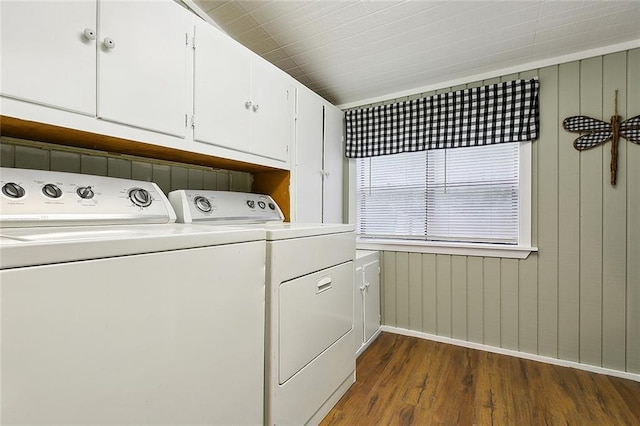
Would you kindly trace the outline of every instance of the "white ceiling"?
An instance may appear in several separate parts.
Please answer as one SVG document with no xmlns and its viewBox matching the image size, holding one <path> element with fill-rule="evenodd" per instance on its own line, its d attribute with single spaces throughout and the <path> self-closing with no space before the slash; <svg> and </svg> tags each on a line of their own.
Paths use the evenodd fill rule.
<svg viewBox="0 0 640 426">
<path fill-rule="evenodd" d="M 640 1 L 430 1 L 408 0 L 363 1 L 347 0 L 244 0 L 240 1 L 194 0 L 196 4 L 228 34 L 334 104 L 343 105 L 390 94 L 508 68 L 601 47 L 640 40 Z"/>
</svg>

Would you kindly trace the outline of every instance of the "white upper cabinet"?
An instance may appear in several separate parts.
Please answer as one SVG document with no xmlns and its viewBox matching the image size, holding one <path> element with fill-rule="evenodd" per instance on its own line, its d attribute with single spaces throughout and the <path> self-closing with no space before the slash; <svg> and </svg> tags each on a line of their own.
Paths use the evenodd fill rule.
<svg viewBox="0 0 640 426">
<path fill-rule="evenodd" d="M 323 222 L 328 223 L 343 223 L 343 196 L 344 180 L 343 176 L 344 152 L 343 130 L 344 114 L 342 110 L 330 104 L 325 104 L 324 119 L 324 128 L 323 185 Z"/>
<path fill-rule="evenodd" d="M 323 147 L 324 107 L 322 99 L 307 88 L 298 90 L 298 107 L 296 133 L 295 185 L 296 185 L 295 219 L 300 222 L 321 223 L 323 218 L 322 200 L 323 196 Z"/>
<path fill-rule="evenodd" d="M 250 152 L 250 129 L 248 125 L 251 97 L 251 59 L 248 51 L 224 34 L 209 25 L 203 23 L 196 26 L 195 34 L 196 40 L 196 47 L 194 51 L 194 141 L 213 144 L 241 151 Z"/>
<path fill-rule="evenodd" d="M 250 153 L 288 163 L 289 158 L 288 148 L 292 141 L 295 106 L 295 90 L 287 75 L 214 28 L 204 23 L 199 23 L 196 28 L 194 67 L 194 140 Z"/>
<path fill-rule="evenodd" d="M 343 223 L 343 159 L 344 155 L 343 142 L 343 112 L 327 102 L 305 87 L 299 87 L 298 93 L 296 137 L 295 188 L 295 220 L 301 222 Z"/>
<path fill-rule="evenodd" d="M 96 15 L 97 5 L 95 1 L 68 2 L 34 1 L 13 1 L 1 0 L 0 5 L 0 52 L 1 70 L 0 91 L 2 95 L 93 116 L 96 110 L 96 56 L 97 30 Z"/>
<path fill-rule="evenodd" d="M 295 105 L 295 89 L 286 74 L 268 62 L 256 56 L 252 62 L 251 111 L 251 136 L 253 152 L 259 155 L 285 161 L 289 158 L 289 146 L 293 140 Z"/>
<path fill-rule="evenodd" d="M 61 109 L 98 117 L 103 119 L 181 137 L 186 135 L 187 92 L 187 33 L 190 27 L 190 12 L 170 0 L 148 2 L 142 1 L 61 1 L 0 1 L 2 32 L 1 52 L 2 64 L 2 95 Z"/>
<path fill-rule="evenodd" d="M 187 34 L 191 34 L 190 13 L 172 0 L 158 1 L 103 1 L 99 2 L 98 67 L 98 109 L 97 114 L 99 118 L 181 137 L 186 135 L 186 122 L 188 84 L 187 77 Z"/>
</svg>

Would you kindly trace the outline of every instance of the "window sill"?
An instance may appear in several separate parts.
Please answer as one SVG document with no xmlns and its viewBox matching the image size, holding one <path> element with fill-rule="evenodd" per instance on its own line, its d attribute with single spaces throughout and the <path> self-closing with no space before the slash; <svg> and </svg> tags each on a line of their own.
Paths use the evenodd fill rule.
<svg viewBox="0 0 640 426">
<path fill-rule="evenodd" d="M 384 251 L 393 251 L 423 253 L 471 256 L 526 259 L 531 252 L 538 252 L 538 247 L 485 244 L 433 242 L 401 240 L 373 239 L 357 239 L 356 248 L 360 249 Z"/>
</svg>

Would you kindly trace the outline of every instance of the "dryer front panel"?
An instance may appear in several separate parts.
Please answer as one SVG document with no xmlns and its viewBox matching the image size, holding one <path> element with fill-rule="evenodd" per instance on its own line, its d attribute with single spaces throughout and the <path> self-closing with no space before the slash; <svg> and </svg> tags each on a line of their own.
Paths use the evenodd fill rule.
<svg viewBox="0 0 640 426">
<path fill-rule="evenodd" d="M 279 284 L 279 294 L 279 384 L 284 383 L 352 329 L 353 325 L 353 283 L 354 265 L 351 261 Z"/>
</svg>

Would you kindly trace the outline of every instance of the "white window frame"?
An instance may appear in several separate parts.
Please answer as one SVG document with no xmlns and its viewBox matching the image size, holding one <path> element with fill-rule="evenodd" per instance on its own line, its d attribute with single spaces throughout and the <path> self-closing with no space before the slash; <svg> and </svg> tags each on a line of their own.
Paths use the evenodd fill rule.
<svg viewBox="0 0 640 426">
<path fill-rule="evenodd" d="M 538 251 L 537 247 L 532 247 L 532 141 L 519 142 L 520 169 L 519 174 L 519 245 L 475 243 L 444 242 L 416 240 L 358 238 L 356 244 L 357 249 L 441 254 L 526 259 L 531 252 Z M 349 160 L 349 176 L 350 180 L 349 191 L 349 223 L 356 223 L 356 171 L 355 160 Z"/>
</svg>

